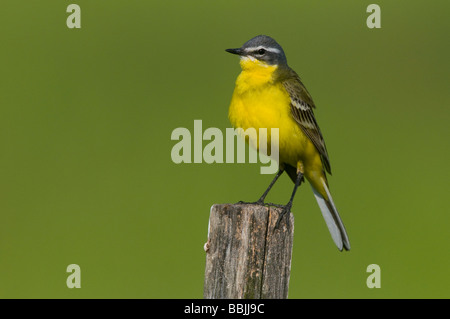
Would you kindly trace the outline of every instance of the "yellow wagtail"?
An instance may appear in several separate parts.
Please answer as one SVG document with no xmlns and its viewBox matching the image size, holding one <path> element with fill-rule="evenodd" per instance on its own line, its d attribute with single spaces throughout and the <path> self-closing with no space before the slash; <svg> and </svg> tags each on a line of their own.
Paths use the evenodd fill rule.
<svg viewBox="0 0 450 319">
<path fill-rule="evenodd" d="M 230 53 L 239 55 L 242 71 L 237 79 L 229 110 L 229 119 L 234 127 L 244 129 L 255 128 L 258 133 L 260 128 L 279 128 L 279 171 L 267 189 L 256 203 L 264 206 L 264 199 L 281 174 L 285 171 L 295 184 L 290 200 L 284 207 L 281 215 L 277 222 L 277 227 L 283 215 L 289 214 L 297 188 L 303 180 L 303 175 L 309 181 L 331 235 L 339 250 L 350 250 L 350 243 L 345 229 L 329 191 L 327 179 L 325 171 L 331 174 L 330 162 L 324 140 L 313 112 L 314 102 L 296 72 L 288 66 L 286 57 L 282 48 L 275 40 L 268 36 L 260 35 L 248 41 L 240 48 L 225 50 Z M 258 145 L 257 141 L 249 141 L 254 145 Z M 266 138 L 270 142 L 270 132 Z"/>
</svg>

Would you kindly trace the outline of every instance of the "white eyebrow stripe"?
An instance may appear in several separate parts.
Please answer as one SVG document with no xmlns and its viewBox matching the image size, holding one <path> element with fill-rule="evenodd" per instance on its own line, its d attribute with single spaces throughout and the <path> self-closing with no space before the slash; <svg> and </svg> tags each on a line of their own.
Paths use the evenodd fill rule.
<svg viewBox="0 0 450 319">
<path fill-rule="evenodd" d="M 276 48 L 267 47 L 261 46 L 257 46 L 259 47 L 250 47 L 245 49 L 246 52 L 250 52 L 260 50 L 258 49 L 263 49 L 270 52 L 276 53 L 280 53 L 280 50 Z"/>
</svg>

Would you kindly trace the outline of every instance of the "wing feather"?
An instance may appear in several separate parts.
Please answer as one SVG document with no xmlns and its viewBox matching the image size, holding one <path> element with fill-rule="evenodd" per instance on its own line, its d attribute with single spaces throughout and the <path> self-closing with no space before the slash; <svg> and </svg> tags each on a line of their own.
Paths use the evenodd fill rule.
<svg viewBox="0 0 450 319">
<path fill-rule="evenodd" d="M 304 133 L 311 141 L 319 152 L 323 164 L 326 171 L 331 174 L 331 168 L 329 158 L 324 140 L 322 134 L 314 116 L 313 109 L 315 106 L 311 96 L 301 81 L 299 76 L 291 69 L 289 69 L 289 75 L 283 82 L 284 87 L 289 94 L 291 99 L 291 113 L 296 122 L 297 122 Z"/>
</svg>

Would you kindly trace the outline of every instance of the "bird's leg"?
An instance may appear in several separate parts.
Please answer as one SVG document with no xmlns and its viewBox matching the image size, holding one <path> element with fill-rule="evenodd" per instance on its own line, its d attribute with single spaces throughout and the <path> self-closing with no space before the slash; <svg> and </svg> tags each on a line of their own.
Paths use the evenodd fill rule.
<svg viewBox="0 0 450 319">
<path fill-rule="evenodd" d="M 237 203 L 240 204 L 250 204 L 265 205 L 264 202 L 264 200 L 267 195 L 275 183 L 282 174 L 284 171 L 285 170 L 280 168 L 276 175 L 266 190 L 260 198 L 256 202 L 248 203 L 241 201 Z M 280 207 L 281 205 L 272 204 L 268 204 L 271 206 L 275 206 Z"/>
<path fill-rule="evenodd" d="M 286 219 L 286 223 L 289 229 L 290 221 L 289 214 L 292 207 L 293 200 L 298 187 L 299 187 L 303 179 L 303 173 L 299 170 L 296 180 L 292 195 L 288 203 L 284 206 L 276 223 L 274 230 L 278 228 L 282 219 L 285 215 L 287 215 Z"/>
<path fill-rule="evenodd" d="M 263 205 L 264 205 L 264 202 L 265 198 L 275 183 L 282 174 L 284 171 L 283 169 L 279 169 L 279 170 L 274 178 L 266 190 L 257 202 L 258 204 Z"/>
</svg>

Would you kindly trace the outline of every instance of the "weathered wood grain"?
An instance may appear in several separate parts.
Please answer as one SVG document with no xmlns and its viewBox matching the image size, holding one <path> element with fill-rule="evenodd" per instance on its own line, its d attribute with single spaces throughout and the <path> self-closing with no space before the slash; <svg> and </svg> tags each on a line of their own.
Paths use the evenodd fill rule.
<svg viewBox="0 0 450 319">
<path fill-rule="evenodd" d="M 274 227 L 282 208 L 268 207 L 250 204 L 224 204 L 212 206 L 209 223 L 208 241 L 205 245 L 206 255 L 206 262 L 204 288 L 204 297 L 213 299 L 224 298 L 256 299 L 265 298 L 287 298 L 291 263 L 294 227 L 294 219 L 291 213 L 289 229 L 284 219 L 276 231 Z"/>
</svg>

